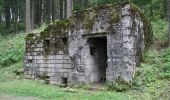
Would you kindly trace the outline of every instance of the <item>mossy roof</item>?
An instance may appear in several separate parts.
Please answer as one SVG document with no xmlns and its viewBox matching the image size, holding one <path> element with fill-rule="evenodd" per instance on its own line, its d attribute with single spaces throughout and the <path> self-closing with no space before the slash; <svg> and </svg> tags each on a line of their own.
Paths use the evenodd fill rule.
<svg viewBox="0 0 170 100">
<path fill-rule="evenodd" d="M 133 4 L 128 1 L 124 1 L 126 2 L 121 2 L 115 5 L 107 5 L 96 7 L 90 8 L 85 10 L 79 11 L 74 12 L 71 18 L 70 19 L 62 20 L 57 20 L 55 21 L 46 28 L 41 32 L 37 34 L 33 33 L 29 33 L 26 37 L 26 41 L 28 40 L 35 39 L 35 40 L 39 39 L 43 39 L 47 38 L 51 35 L 58 37 L 66 37 L 68 34 L 68 30 L 74 29 L 74 26 L 78 25 L 79 23 L 83 23 L 84 26 L 86 30 L 90 30 L 92 27 L 94 23 L 94 19 L 96 16 L 96 12 L 97 14 L 99 10 L 108 9 L 112 9 L 112 13 L 114 13 L 114 16 L 110 16 L 112 17 L 110 18 L 113 23 L 115 23 L 119 22 L 119 16 L 116 15 L 116 12 L 118 15 L 118 9 L 123 7 L 124 5 L 129 4 L 131 5 L 131 11 L 132 15 L 135 15 L 137 12 L 141 17 L 141 19 L 143 23 L 144 27 L 145 43 L 146 43 L 145 45 L 149 44 L 149 43 L 152 39 L 152 33 L 151 26 L 149 21 L 141 11 Z M 90 12 L 93 12 L 93 15 L 90 15 Z M 114 7 L 114 11 L 113 9 Z M 90 17 L 91 16 L 93 17 Z"/>
</svg>

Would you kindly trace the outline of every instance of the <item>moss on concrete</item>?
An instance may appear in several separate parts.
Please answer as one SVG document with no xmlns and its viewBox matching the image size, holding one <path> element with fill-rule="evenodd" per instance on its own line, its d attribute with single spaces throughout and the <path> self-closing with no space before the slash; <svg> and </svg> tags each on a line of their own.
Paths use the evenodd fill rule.
<svg viewBox="0 0 170 100">
<path fill-rule="evenodd" d="M 34 36 L 35 37 L 36 36 L 35 33 L 30 33 L 26 35 L 25 40 L 28 41 L 32 40 Z"/>
<path fill-rule="evenodd" d="M 114 5 L 108 5 L 97 7 L 89 8 L 89 9 L 76 12 L 74 12 L 72 17 L 70 19 L 64 20 L 57 20 L 51 24 L 41 32 L 40 33 L 36 35 L 31 33 L 26 36 L 26 41 L 29 41 L 34 40 L 39 41 L 47 39 L 53 39 L 57 42 L 55 45 L 51 45 L 53 46 L 51 50 L 50 48 L 49 51 L 54 50 L 62 51 L 66 52 L 68 50 L 64 50 L 67 48 L 63 45 L 62 38 L 67 38 L 68 36 L 68 30 L 72 31 L 76 30 L 75 27 L 78 28 L 84 28 L 87 32 L 92 30 L 97 17 L 98 17 L 98 14 L 101 10 L 106 9 L 110 10 L 110 14 L 109 16 L 110 22 L 108 23 L 113 24 L 120 22 L 121 15 L 119 10 L 127 4 L 130 4 L 131 6 L 131 11 L 132 15 L 136 15 L 138 13 L 141 17 L 143 24 L 145 39 L 145 45 L 148 46 L 151 42 L 152 38 L 152 34 L 149 33 L 152 33 L 150 24 L 148 20 L 144 15 L 143 13 L 139 11 L 137 7 L 133 4 L 127 1 Z"/>
<path fill-rule="evenodd" d="M 145 37 L 144 40 L 145 45 L 146 49 L 147 49 L 152 42 L 153 33 L 152 30 L 151 23 L 150 23 L 148 18 L 143 14 L 145 13 L 143 13 L 139 10 L 137 6 L 132 3 L 130 3 L 131 7 L 131 10 L 130 8 L 132 15 L 133 16 L 134 16 L 138 14 L 140 15 L 141 20 L 143 23 L 144 37 Z"/>
<path fill-rule="evenodd" d="M 55 36 L 66 37 L 67 35 L 65 31 L 67 31 L 69 28 L 71 24 L 71 21 L 69 20 L 57 20 L 52 24 L 50 25 L 42 32 L 40 34 L 41 39 L 44 39 L 50 36 L 51 35 Z"/>
<path fill-rule="evenodd" d="M 112 8 L 111 12 L 112 10 L 111 19 L 111 23 L 116 23 L 120 22 L 120 16 L 119 18 L 120 14 L 119 12 L 116 8 Z"/>
</svg>

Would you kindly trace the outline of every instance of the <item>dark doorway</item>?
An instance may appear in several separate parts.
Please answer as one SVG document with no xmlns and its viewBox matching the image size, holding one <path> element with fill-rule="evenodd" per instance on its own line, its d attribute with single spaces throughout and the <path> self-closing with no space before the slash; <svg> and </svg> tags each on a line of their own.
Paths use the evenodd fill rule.
<svg viewBox="0 0 170 100">
<path fill-rule="evenodd" d="M 107 62 L 107 38 L 105 37 L 92 37 L 94 38 L 89 38 L 89 42 L 88 40 L 90 52 L 89 54 L 90 56 L 90 64 L 89 68 L 91 72 L 91 82 L 105 82 L 106 78 L 106 74 Z"/>
<path fill-rule="evenodd" d="M 64 87 L 68 86 L 67 85 L 67 78 L 61 78 L 61 85 Z"/>
</svg>

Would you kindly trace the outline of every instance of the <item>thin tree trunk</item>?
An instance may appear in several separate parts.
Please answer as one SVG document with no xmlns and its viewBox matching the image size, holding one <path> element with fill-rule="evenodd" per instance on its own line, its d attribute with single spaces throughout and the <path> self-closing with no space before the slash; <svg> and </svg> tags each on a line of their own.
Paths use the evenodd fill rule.
<svg viewBox="0 0 170 100">
<path fill-rule="evenodd" d="M 41 16 L 42 12 L 41 14 L 42 10 L 41 12 L 42 8 L 41 6 L 42 4 L 42 0 L 36 0 L 36 7 L 35 11 L 36 9 L 36 14 L 35 19 L 36 17 L 35 24 L 38 25 L 41 23 Z"/>
<path fill-rule="evenodd" d="M 81 0 L 78 1 L 78 2 L 80 6 L 80 10 L 82 10 L 82 5 Z"/>
<path fill-rule="evenodd" d="M 63 19 L 63 0 L 60 0 L 60 19 Z"/>
<path fill-rule="evenodd" d="M 10 20 L 11 18 L 10 13 L 11 15 L 10 10 L 10 1 L 8 0 L 6 0 L 5 11 L 5 18 L 6 24 L 6 28 L 9 28 L 10 26 Z"/>
<path fill-rule="evenodd" d="M 46 18 L 47 22 L 50 22 L 51 20 L 51 0 L 47 0 L 46 3 Z"/>
<path fill-rule="evenodd" d="M 42 0 L 41 9 L 41 23 L 43 23 L 44 19 L 44 0 Z"/>
<path fill-rule="evenodd" d="M 0 14 L 0 24 L 1 26 L 1 22 L 2 16 L 0 12 Z"/>
<path fill-rule="evenodd" d="M 169 28 L 168 37 L 169 45 L 170 47 L 170 0 L 167 0 L 167 12 L 168 16 Z"/>
<path fill-rule="evenodd" d="M 20 8 L 21 10 L 20 3 L 22 1 L 18 0 L 18 4 L 17 13 L 17 21 L 20 22 Z"/>
<path fill-rule="evenodd" d="M 82 2 L 84 8 L 87 8 L 88 6 L 88 0 L 83 0 L 83 4 Z"/>
<path fill-rule="evenodd" d="M 17 11 L 18 5 L 18 1 L 12 1 L 11 3 L 12 7 L 11 5 L 12 13 L 12 21 L 11 22 L 13 31 L 16 33 L 17 31 Z"/>
<path fill-rule="evenodd" d="M 66 12 L 65 4 L 66 6 L 65 0 L 63 0 L 63 19 L 65 19 L 65 10 Z"/>
<path fill-rule="evenodd" d="M 31 25 L 31 17 L 30 13 L 31 15 L 30 8 L 30 0 L 26 0 L 26 31 L 27 33 L 31 31 L 32 30 Z"/>
<path fill-rule="evenodd" d="M 30 17 L 32 18 L 30 18 L 31 22 L 31 29 L 34 29 L 34 2 L 36 1 L 32 0 L 31 1 L 31 13 L 30 11 L 31 15 Z"/>
<path fill-rule="evenodd" d="M 56 1 L 52 0 L 52 21 L 56 20 L 55 19 L 55 2 Z"/>
<path fill-rule="evenodd" d="M 67 0 L 67 19 L 69 19 L 69 18 L 72 14 L 72 0 Z"/>
</svg>

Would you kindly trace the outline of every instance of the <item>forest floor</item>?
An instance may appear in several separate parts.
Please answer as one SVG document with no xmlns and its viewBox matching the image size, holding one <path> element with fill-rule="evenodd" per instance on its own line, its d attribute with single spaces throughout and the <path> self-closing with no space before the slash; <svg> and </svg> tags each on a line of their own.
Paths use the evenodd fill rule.
<svg viewBox="0 0 170 100">
<path fill-rule="evenodd" d="M 166 44 L 167 38 L 166 34 L 168 29 L 167 24 L 165 20 L 159 20 L 152 23 L 154 36 L 154 40 L 151 46 L 143 56 L 143 60 L 138 68 L 139 72 L 138 71 L 138 76 L 134 80 L 132 88 L 122 92 L 117 92 L 113 89 L 110 89 L 106 84 L 97 86 L 94 87 L 94 84 L 82 84 L 75 86 L 71 87 L 63 88 L 53 85 L 45 84 L 45 82 L 41 80 L 29 80 L 24 78 L 23 71 L 23 65 L 24 53 L 25 41 L 24 43 L 25 33 L 18 34 L 14 34 L 5 36 L 0 35 L 0 100 L 170 100 L 170 48 L 167 48 Z M 119 85 L 118 88 L 123 88 L 124 86 Z"/>
</svg>

